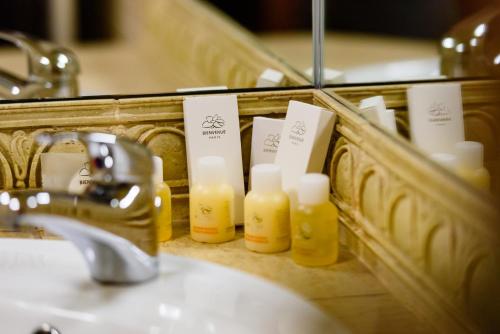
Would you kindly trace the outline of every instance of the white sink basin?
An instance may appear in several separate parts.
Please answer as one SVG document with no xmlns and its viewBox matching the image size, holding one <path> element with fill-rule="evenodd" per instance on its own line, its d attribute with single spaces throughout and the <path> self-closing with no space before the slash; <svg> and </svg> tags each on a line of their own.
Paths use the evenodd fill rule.
<svg viewBox="0 0 500 334">
<path fill-rule="evenodd" d="M 43 323 L 49 323 L 63 334 L 96 333 L 151 333 L 313 333 L 334 333 L 346 332 L 341 325 L 304 300 L 284 289 L 252 276 L 214 264 L 165 254 L 161 255 L 160 277 L 147 283 L 130 286 L 103 286 L 91 280 L 85 264 L 79 253 L 73 245 L 65 241 L 2 239 L 0 243 L 0 321 L 2 332 L 28 334 Z"/>
</svg>

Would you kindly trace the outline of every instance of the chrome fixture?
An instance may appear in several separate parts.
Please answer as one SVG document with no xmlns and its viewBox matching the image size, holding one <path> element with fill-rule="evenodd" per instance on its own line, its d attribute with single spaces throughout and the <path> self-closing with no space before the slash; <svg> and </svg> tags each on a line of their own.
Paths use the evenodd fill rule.
<svg viewBox="0 0 500 334">
<path fill-rule="evenodd" d="M 8 99 L 17 99 L 34 98 L 53 97 L 62 98 L 79 96 L 77 77 L 80 71 L 79 64 L 74 53 L 66 48 L 59 47 L 44 41 L 37 41 L 17 32 L 4 32 L 0 31 L 0 40 L 4 40 L 12 43 L 26 53 L 28 58 L 28 77 L 25 79 L 20 78 L 4 70 L 0 70 L 0 97 Z"/>
<path fill-rule="evenodd" d="M 49 324 L 45 323 L 43 324 L 34 330 L 32 334 L 60 334 L 60 331 L 59 331 L 54 327 Z"/>
<path fill-rule="evenodd" d="M 324 84 L 324 43 L 325 21 L 325 0 L 313 0 L 312 3 L 313 39 L 313 75 L 314 87 L 318 89 L 323 88 Z"/>
<path fill-rule="evenodd" d="M 156 277 L 158 270 L 156 224 L 156 212 L 152 180 L 153 165 L 151 152 L 140 144 L 111 134 L 70 132 L 52 135 L 44 134 L 37 137 L 38 145 L 50 145 L 59 141 L 78 140 L 86 146 L 89 157 L 92 181 L 81 195 L 34 190 L 18 190 L 0 192 L 0 223 L 17 230 L 23 226 L 31 226 L 40 227 L 71 241 L 81 252 L 89 267 L 92 277 L 99 282 L 108 283 L 136 283 Z"/>
<path fill-rule="evenodd" d="M 500 6 L 496 3 L 492 3 L 469 17 L 467 17 L 452 27 L 441 40 L 440 47 L 441 64 L 440 62 L 441 73 L 449 78 L 470 76 L 474 77 L 485 76 L 500 76 Z"/>
</svg>

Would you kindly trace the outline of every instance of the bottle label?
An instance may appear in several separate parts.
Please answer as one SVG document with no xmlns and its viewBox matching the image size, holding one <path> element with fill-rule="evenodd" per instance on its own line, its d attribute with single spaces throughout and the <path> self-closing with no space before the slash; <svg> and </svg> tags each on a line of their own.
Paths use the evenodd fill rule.
<svg viewBox="0 0 500 334">
<path fill-rule="evenodd" d="M 245 240 L 252 242 L 259 243 L 268 243 L 269 241 L 267 237 L 251 235 L 251 234 L 246 233 L 245 236 Z"/>
<path fill-rule="evenodd" d="M 305 257 L 323 257 L 335 251 L 336 247 L 336 241 L 337 239 L 335 231 L 336 227 L 335 221 L 325 221 L 322 223 L 316 222 L 317 227 L 314 227 L 311 221 L 304 220 L 298 223 L 292 239 L 292 245 L 293 252 L 297 255 Z"/>
<path fill-rule="evenodd" d="M 197 204 L 193 213 L 194 215 L 191 226 L 192 232 L 210 235 L 217 235 L 221 233 L 230 233 L 234 230 L 234 226 L 231 213 L 232 210 L 230 201 L 226 200 L 219 200 L 219 202 L 215 204 L 215 203 L 200 202 Z"/>
<path fill-rule="evenodd" d="M 290 232 L 289 214 L 288 207 L 276 210 L 262 209 L 256 208 L 247 214 L 247 218 L 245 221 L 245 240 L 256 243 L 265 244 L 289 240 Z"/>
<path fill-rule="evenodd" d="M 193 232 L 199 233 L 208 234 L 214 235 L 218 233 L 218 229 L 213 227 L 208 227 L 196 226 L 197 225 L 193 226 Z"/>
</svg>

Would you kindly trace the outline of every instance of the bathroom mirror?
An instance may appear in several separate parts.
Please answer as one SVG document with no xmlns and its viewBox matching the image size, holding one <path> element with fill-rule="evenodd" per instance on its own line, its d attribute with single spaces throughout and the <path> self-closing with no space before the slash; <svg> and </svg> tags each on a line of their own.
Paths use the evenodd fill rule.
<svg viewBox="0 0 500 334">
<path fill-rule="evenodd" d="M 500 124 L 497 116 L 500 111 L 499 82 L 494 80 L 500 73 L 500 8 L 498 1 L 483 1 L 469 2 L 457 0 L 407 1 L 403 2 L 385 1 L 370 2 L 361 0 L 356 2 L 338 1 L 325 1 L 324 74 L 325 91 L 336 94 L 344 99 L 344 103 L 363 116 L 374 126 L 399 141 L 406 141 L 424 159 L 431 159 L 455 175 L 463 166 L 465 161 L 455 146 L 458 142 L 469 141 L 479 142 L 483 149 L 476 150 L 477 165 L 484 165 L 491 176 L 489 191 L 496 195 L 500 194 L 498 162 L 500 158 L 497 148 L 499 143 Z M 414 98 L 411 104 L 407 91 L 413 87 L 428 84 L 449 84 L 456 93 L 438 92 L 442 89 L 434 85 L 424 94 Z M 435 120 L 439 126 L 432 133 L 431 124 Z M 375 110 L 382 104 L 383 113 Z"/>
<path fill-rule="evenodd" d="M 70 49 L 76 56 L 80 71 L 77 76 L 80 96 L 174 92 L 181 88 L 234 89 L 264 87 L 286 87 L 309 86 L 309 80 L 299 71 L 287 65 L 262 45 L 279 45 L 283 36 L 299 34 L 304 46 L 310 45 L 310 15 L 301 12 L 301 6 L 287 6 L 281 9 L 282 1 L 255 1 L 242 4 L 231 1 L 209 0 L 147 0 L 143 1 L 121 0 L 48 0 L 38 1 L 0 2 L 0 31 L 16 30 Z M 0 92 L 4 99 L 52 97 L 69 97 L 67 83 L 54 83 L 54 72 L 66 78 L 70 76 L 66 70 L 67 54 L 52 59 L 49 55 L 53 51 L 53 46 L 41 45 L 29 46 L 15 38 L 8 39 L 0 37 L 0 74 L 2 86 Z M 303 51 L 308 61 L 312 59 L 310 48 Z M 33 56 L 28 69 L 26 52 Z M 71 68 L 73 73 L 79 71 L 76 65 Z M 56 91 L 54 87 L 62 85 L 62 89 Z M 279 10 L 283 15 L 275 15 Z"/>
<path fill-rule="evenodd" d="M 498 94 L 500 87 L 500 80 L 487 80 L 471 79 L 469 80 L 456 80 L 417 82 L 397 84 L 348 86 L 324 88 L 326 92 L 332 94 L 352 110 L 362 115 L 376 128 L 420 156 L 422 160 L 429 159 L 453 174 L 461 174 L 464 164 L 474 165 L 477 170 L 483 165 L 490 175 L 489 185 L 484 193 L 488 193 L 500 198 L 500 117 L 500 98 Z M 466 154 L 457 142 L 472 141 L 480 144 L 481 148 Z M 385 107 L 382 114 L 392 115 L 393 126 L 390 126 L 391 118 L 380 117 L 377 105 L 381 98 Z M 409 90 L 424 86 L 425 91 L 419 92 L 411 98 Z M 448 92 L 437 99 L 435 94 L 444 88 Z M 461 96 L 455 100 L 450 89 Z M 371 102 L 374 108 L 370 109 L 366 101 Z M 362 108 L 364 99 L 366 108 Z M 437 102 L 431 102 L 435 98 Z"/>
<path fill-rule="evenodd" d="M 423 80 L 436 80 L 471 77 L 486 77 L 500 74 L 500 4 L 495 0 L 416 0 L 402 1 L 384 0 L 378 1 L 361 0 L 357 1 L 325 1 L 325 27 L 324 58 L 325 85 L 380 83 Z"/>
</svg>

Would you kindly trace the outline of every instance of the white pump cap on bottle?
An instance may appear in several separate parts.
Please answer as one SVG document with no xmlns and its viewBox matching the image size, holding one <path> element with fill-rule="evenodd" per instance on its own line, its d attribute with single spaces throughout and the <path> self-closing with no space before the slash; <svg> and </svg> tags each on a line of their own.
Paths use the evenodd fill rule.
<svg viewBox="0 0 500 334">
<path fill-rule="evenodd" d="M 479 142 L 469 141 L 463 141 L 455 144 L 455 153 L 458 159 L 458 164 L 466 168 L 473 169 L 479 169 L 483 167 L 484 151 L 483 145 Z"/>
<path fill-rule="evenodd" d="M 261 192 L 282 192 L 281 168 L 279 165 L 273 164 L 258 164 L 251 168 L 251 175 L 252 191 Z"/>
<path fill-rule="evenodd" d="M 304 175 L 300 178 L 298 189 L 298 200 L 300 204 L 312 205 L 316 205 L 324 203 L 328 201 L 329 199 L 330 182 L 328 177 L 326 175 L 317 173 L 312 173 Z"/>
<path fill-rule="evenodd" d="M 196 182 L 200 184 L 220 184 L 227 183 L 227 174 L 226 163 L 224 158 L 220 156 L 205 156 L 199 158 L 197 162 L 197 169 Z"/>
<path fill-rule="evenodd" d="M 449 153 L 434 153 L 430 155 L 431 159 L 432 159 L 444 167 L 454 171 L 458 166 L 458 160 L 456 155 Z"/>
<path fill-rule="evenodd" d="M 153 184 L 158 184 L 163 182 L 163 162 L 162 158 L 157 156 L 153 156 Z"/>
</svg>

